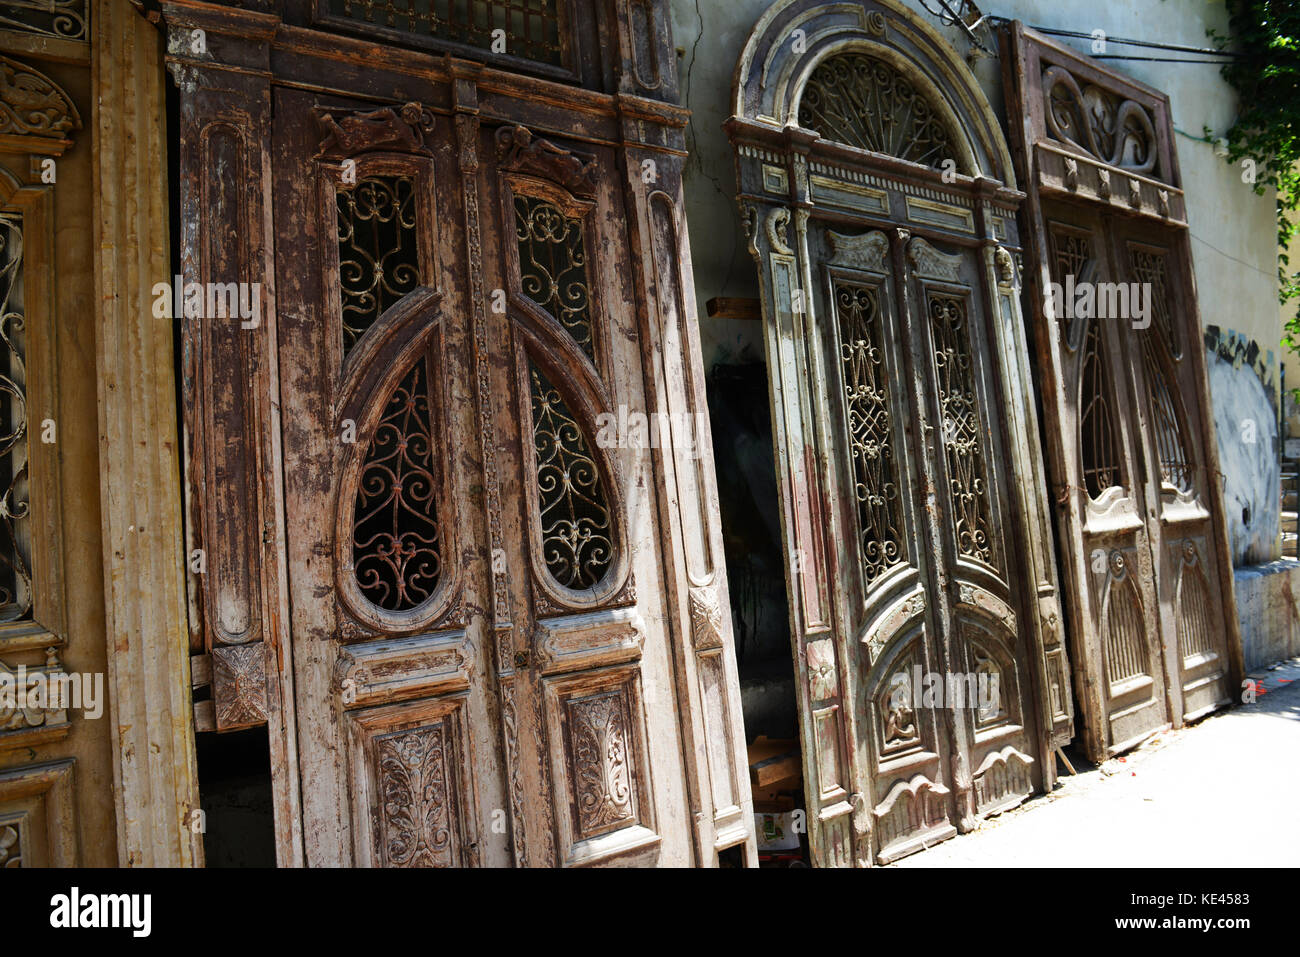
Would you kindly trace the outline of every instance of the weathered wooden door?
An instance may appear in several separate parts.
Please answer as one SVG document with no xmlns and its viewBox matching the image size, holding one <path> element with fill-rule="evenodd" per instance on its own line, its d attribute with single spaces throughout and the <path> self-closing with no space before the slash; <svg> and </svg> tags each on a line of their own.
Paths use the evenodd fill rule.
<svg viewBox="0 0 1300 957">
<path fill-rule="evenodd" d="M 736 149 L 741 201 L 762 292 L 804 758 L 804 781 L 814 858 L 820 864 L 888 862 L 975 826 L 978 818 L 1013 806 L 1052 781 L 1051 747 L 1070 737 L 1071 714 L 1033 399 L 1018 304 L 1016 206 L 1008 155 L 973 79 L 947 44 L 907 10 L 888 2 L 831 8 L 810 2 L 779 3 L 752 34 L 740 64 L 730 136 Z M 806 44 L 789 42 L 796 26 Z"/>
<path fill-rule="evenodd" d="M 896 229 L 847 235 L 814 220 L 808 241 L 810 260 L 823 264 L 818 331 L 807 330 L 820 343 L 830 419 L 824 446 L 836 459 L 829 475 L 839 526 L 850 532 L 832 559 L 841 572 L 848 632 L 861 638 L 848 652 L 849 667 L 860 674 L 858 744 L 869 755 L 876 859 L 888 862 L 973 826 L 975 817 L 1012 807 L 1042 785 L 1035 752 L 1036 721 L 1026 666 L 1032 657 L 1015 611 L 1024 600 L 1023 581 L 1016 573 L 1006 465 L 1009 461 L 995 388 L 998 374 L 978 250 Z"/>
<path fill-rule="evenodd" d="M 1020 169 L 1028 185 L 1033 322 L 1061 551 L 1071 585 L 1069 606 L 1086 747 L 1094 761 L 1131 747 L 1161 728 L 1181 724 L 1228 702 L 1241 664 L 1213 428 L 1168 98 L 1013 23 L 1006 33 L 1009 94 Z"/>
<path fill-rule="evenodd" d="M 308 861 L 400 865 L 556 865 L 599 862 L 689 863 L 691 821 L 670 811 L 685 804 L 681 743 L 664 622 L 666 615 L 656 567 L 657 522 L 646 477 L 647 459 L 598 441 L 602 413 L 644 412 L 639 338 L 619 263 L 627 232 L 610 151 L 576 153 L 516 126 L 452 122 L 417 105 L 382 109 L 281 89 L 275 101 L 275 207 L 286 521 L 304 829 Z"/>
</svg>

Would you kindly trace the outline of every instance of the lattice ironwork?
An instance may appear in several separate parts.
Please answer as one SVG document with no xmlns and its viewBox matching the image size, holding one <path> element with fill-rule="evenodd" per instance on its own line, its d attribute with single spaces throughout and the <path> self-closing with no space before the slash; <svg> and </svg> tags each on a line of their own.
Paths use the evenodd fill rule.
<svg viewBox="0 0 1300 957">
<path fill-rule="evenodd" d="M 1153 315 L 1149 329 L 1137 331 L 1142 343 L 1142 357 L 1162 482 L 1184 492 L 1192 492 L 1194 463 L 1189 455 L 1183 420 L 1170 382 L 1175 379 L 1173 369 L 1181 354 L 1170 314 L 1164 255 L 1156 251 L 1130 246 L 1130 266 L 1134 280 L 1150 284 L 1148 299 Z"/>
<path fill-rule="evenodd" d="M 44 36 L 82 41 L 88 41 L 89 10 L 87 0 L 0 0 L 0 29 L 15 30 Z"/>
<path fill-rule="evenodd" d="M 907 558 L 886 370 L 882 322 L 877 291 L 872 287 L 838 282 L 833 289 L 838 320 L 846 416 L 855 484 L 854 497 L 857 504 L 859 553 L 867 583 Z"/>
<path fill-rule="evenodd" d="M 1167 286 L 1166 258 L 1163 253 L 1139 247 L 1130 247 L 1130 262 L 1134 280 L 1149 285 L 1150 292 L 1148 298 L 1151 310 L 1152 325 L 1161 337 L 1170 357 L 1176 361 L 1182 359 L 1182 350 L 1170 311 L 1171 297 Z"/>
<path fill-rule="evenodd" d="M 1085 490 L 1094 501 L 1107 489 L 1122 484 L 1121 459 L 1115 416 L 1115 393 L 1101 324 L 1095 319 L 1075 316 L 1067 329 L 1067 346 L 1072 349 L 1080 349 L 1078 338 L 1082 334 L 1078 384 L 1078 420 L 1081 474 Z M 1073 232 L 1053 231 L 1051 235 L 1056 267 L 1055 280 L 1064 286 L 1067 276 L 1074 276 L 1077 281 L 1090 281 L 1095 271 L 1090 239 L 1085 235 Z"/>
<path fill-rule="evenodd" d="M 994 558 L 990 535 L 990 508 L 986 466 L 980 438 L 981 428 L 965 302 L 957 297 L 933 293 L 928 298 L 928 312 L 934 344 L 934 359 L 953 526 L 959 554 L 993 566 Z"/>
<path fill-rule="evenodd" d="M 0 215 L 0 623 L 30 619 L 32 609 L 31 543 L 29 487 L 29 445 L 26 365 L 26 332 L 24 306 L 24 242 L 21 217 L 8 213 Z"/>
<path fill-rule="evenodd" d="M 515 199 L 516 227 L 522 288 L 525 293 L 541 306 L 567 330 L 577 344 L 593 361 L 595 357 L 593 331 L 590 313 L 590 289 L 583 223 L 580 219 L 566 216 L 551 202 L 519 194 Z"/>
<path fill-rule="evenodd" d="M 600 469 L 591 454 L 587 438 L 558 391 L 536 365 L 529 360 L 535 464 L 535 480 L 539 495 L 542 556 L 550 575 L 564 587 L 587 590 L 602 581 L 614 558 L 610 509 Z"/>
<path fill-rule="evenodd" d="M 358 484 L 354 509 L 353 562 L 357 583 L 363 595 L 377 607 L 390 611 L 402 611 L 420 606 L 434 594 L 441 574 L 438 509 L 438 466 L 433 450 L 429 379 L 422 357 L 393 391 L 367 449 Z"/>
<path fill-rule="evenodd" d="M 952 145 L 954 139 L 934 106 L 892 65 L 857 51 L 830 56 L 813 71 L 802 93 L 799 109 L 799 125 L 828 139 L 928 166 L 939 167 L 945 159 L 957 160 Z"/>
<path fill-rule="evenodd" d="M 421 37 L 450 41 L 556 66 L 565 66 L 566 52 L 561 36 L 561 0 L 329 0 L 330 13 L 360 22 Z M 494 40 L 498 42 L 498 49 L 493 48 Z"/>
<path fill-rule="evenodd" d="M 345 356 L 385 310 L 419 285 L 420 277 L 415 221 L 417 214 L 413 183 L 409 178 L 388 176 L 363 178 L 352 189 L 339 189 L 336 195 L 338 213 L 337 230 L 342 317 L 343 349 Z"/>
</svg>

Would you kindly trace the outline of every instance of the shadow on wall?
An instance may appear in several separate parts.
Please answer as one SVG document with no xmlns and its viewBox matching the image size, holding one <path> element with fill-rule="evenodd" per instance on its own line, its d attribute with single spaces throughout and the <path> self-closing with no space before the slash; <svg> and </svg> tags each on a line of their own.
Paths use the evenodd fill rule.
<svg viewBox="0 0 1300 957">
<path fill-rule="evenodd" d="M 1269 366 L 1273 353 L 1262 353 L 1257 343 L 1217 326 L 1208 326 L 1205 332 L 1208 377 L 1212 400 L 1221 468 L 1224 474 L 1223 491 L 1233 565 L 1237 567 L 1261 564 L 1280 556 L 1281 503 L 1278 422 L 1273 374 Z"/>
<path fill-rule="evenodd" d="M 710 370 L 707 392 L 712 431 L 736 650 L 747 739 L 762 735 L 777 738 L 796 738 L 798 725 L 789 626 L 766 367 L 747 347 L 736 357 L 724 352 Z"/>
</svg>

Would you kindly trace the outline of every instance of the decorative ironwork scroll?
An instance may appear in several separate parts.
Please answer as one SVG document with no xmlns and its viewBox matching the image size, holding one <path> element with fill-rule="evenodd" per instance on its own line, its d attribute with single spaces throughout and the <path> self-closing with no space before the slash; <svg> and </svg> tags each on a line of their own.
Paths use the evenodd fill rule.
<svg viewBox="0 0 1300 957">
<path fill-rule="evenodd" d="M 542 540 L 542 557 L 551 576 L 562 586 L 577 589 L 591 588 L 603 579 L 614 558 L 610 510 L 600 469 L 590 453 L 587 438 L 557 390 L 530 359 L 530 373 L 536 485 L 538 490 Z"/>
<path fill-rule="evenodd" d="M 930 293 L 927 307 L 934 343 L 934 356 L 943 433 L 942 440 L 948 469 L 949 497 L 953 512 L 952 519 L 959 554 L 992 565 L 993 557 L 989 534 L 990 522 L 986 468 L 980 438 L 980 419 L 976 397 L 965 301 L 954 296 Z"/>
<path fill-rule="evenodd" d="M 359 22 L 413 35 L 451 41 L 557 66 L 563 65 L 565 51 L 561 42 L 559 0 L 330 0 L 330 12 Z M 494 32 L 503 30 L 504 51 L 493 50 Z"/>
<path fill-rule="evenodd" d="M 420 282 L 415 222 L 416 206 L 412 181 L 404 177 L 368 177 L 359 181 L 353 189 L 337 191 L 339 269 L 342 310 L 343 351 L 345 356 L 385 310 L 415 288 Z"/>
<path fill-rule="evenodd" d="M 32 610 L 28 424 L 26 366 L 26 335 L 23 292 L 23 234 L 21 216 L 0 213 L 0 622 L 30 619 Z"/>
<path fill-rule="evenodd" d="M 368 447 L 361 472 L 354 509 L 353 561 L 357 583 L 364 596 L 379 608 L 395 612 L 417 607 L 432 597 L 440 577 L 439 532 L 437 510 L 437 468 L 433 452 L 430 403 L 425 361 L 422 356 L 389 397 L 383 416 Z"/>
<path fill-rule="evenodd" d="M 876 290 L 860 284 L 836 283 L 834 297 L 840 328 L 840 346 L 844 384 L 845 408 L 855 482 L 854 492 L 858 516 L 859 553 L 867 583 L 871 583 L 887 569 L 906 559 L 906 551 L 884 359 L 880 311 Z"/>
<path fill-rule="evenodd" d="M 936 110 L 905 76 L 890 64 L 858 52 L 850 52 L 830 56 L 813 71 L 803 91 L 799 107 L 799 124 L 828 139 L 936 168 L 947 158 L 956 159 L 952 147 L 953 138 Z"/>
<path fill-rule="evenodd" d="M 522 288 L 525 293 L 541 306 L 567 330 L 576 343 L 593 362 L 595 357 L 590 307 L 590 293 L 583 225 L 582 219 L 566 216 L 551 202 L 518 194 L 515 198 L 516 227 Z"/>
<path fill-rule="evenodd" d="M 8 29 L 56 38 L 84 41 L 89 40 L 88 27 L 89 21 L 88 0 L 0 0 L 0 29 Z"/>
</svg>

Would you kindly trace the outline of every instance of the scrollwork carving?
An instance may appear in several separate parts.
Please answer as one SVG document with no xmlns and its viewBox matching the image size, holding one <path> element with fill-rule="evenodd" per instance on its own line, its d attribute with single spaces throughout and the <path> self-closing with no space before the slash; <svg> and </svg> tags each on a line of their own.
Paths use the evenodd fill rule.
<svg viewBox="0 0 1300 957">
<path fill-rule="evenodd" d="M 496 152 L 500 168 L 510 171 L 535 175 L 556 183 L 576 196 L 590 196 L 595 192 L 598 167 L 596 158 L 563 148 L 545 139 L 536 137 L 525 126 L 502 126 L 496 133 Z"/>
<path fill-rule="evenodd" d="M 366 112 L 340 113 L 329 110 L 317 111 L 318 122 L 323 135 L 316 158 L 335 160 L 373 151 L 431 152 L 425 145 L 425 136 L 433 131 L 435 123 L 433 113 L 418 102 L 410 102 L 396 110 L 390 107 Z"/>
<path fill-rule="evenodd" d="M 71 99 L 61 88 L 42 73 L 10 57 L 0 56 L 0 135 L 30 136 L 63 139 L 71 131 L 82 127 L 81 120 Z"/>
<path fill-rule="evenodd" d="M 1072 74 L 1058 66 L 1049 66 L 1042 75 L 1046 125 L 1052 137 L 1113 167 L 1140 174 L 1153 174 L 1158 160 L 1157 139 L 1151 117 L 1146 108 L 1132 99 L 1122 99 L 1093 84 L 1085 84 L 1082 89 Z"/>
</svg>

